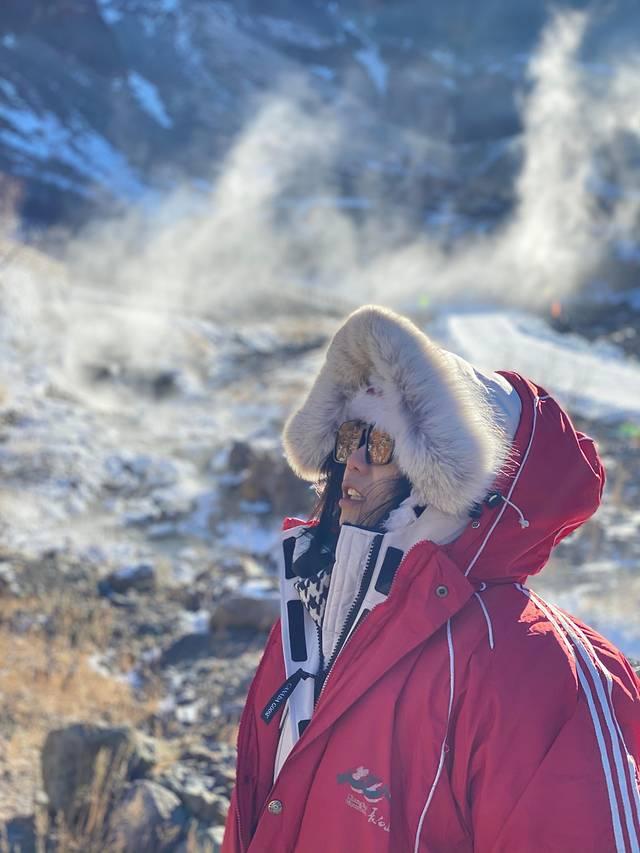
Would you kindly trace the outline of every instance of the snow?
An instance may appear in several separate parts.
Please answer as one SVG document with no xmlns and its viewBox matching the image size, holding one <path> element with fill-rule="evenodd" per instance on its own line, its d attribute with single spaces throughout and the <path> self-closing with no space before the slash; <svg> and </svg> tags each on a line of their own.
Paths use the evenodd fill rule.
<svg viewBox="0 0 640 853">
<path fill-rule="evenodd" d="M 336 75 L 334 71 L 326 66 L 318 65 L 310 65 L 310 71 L 318 77 L 325 80 L 330 81 L 334 80 Z"/>
<path fill-rule="evenodd" d="M 367 72 L 374 86 L 381 95 L 385 94 L 387 89 L 388 73 L 388 67 L 382 60 L 378 49 L 375 45 L 371 45 L 356 52 L 355 57 Z"/>
<path fill-rule="evenodd" d="M 263 26 L 271 37 L 285 43 L 297 46 L 302 46 L 314 50 L 322 50 L 332 45 L 331 39 L 321 37 L 310 29 L 297 22 L 265 15 L 258 17 L 259 23 Z"/>
<path fill-rule="evenodd" d="M 274 553 L 279 541 L 279 532 L 269 527 L 264 528 L 256 524 L 255 518 L 243 518 L 236 521 L 229 521 L 220 525 L 220 533 L 216 543 L 226 551 L 231 550 L 263 557 Z"/>
<path fill-rule="evenodd" d="M 119 22 L 124 16 L 122 12 L 115 8 L 117 4 L 112 1 L 114 0 L 98 0 L 98 6 L 104 21 L 108 24 L 114 24 Z"/>
<path fill-rule="evenodd" d="M 173 127 L 173 122 L 167 111 L 155 85 L 136 72 L 130 72 L 128 76 L 128 83 L 136 99 L 143 110 L 160 125 L 166 129 Z"/>
<path fill-rule="evenodd" d="M 266 579 L 256 579 L 248 581 L 243 584 L 238 588 L 237 593 L 245 598 L 262 599 L 272 599 L 279 598 L 279 593 L 270 580 Z"/>
<path fill-rule="evenodd" d="M 0 103 L 0 116 L 15 129 L 0 131 L 0 139 L 21 157 L 26 156 L 45 162 L 58 161 L 98 183 L 107 185 L 113 193 L 127 198 L 139 196 L 144 188 L 122 154 L 111 146 L 105 138 L 86 126 L 78 119 L 69 126 L 62 123 L 59 117 L 48 111 L 38 114 L 15 103 L 11 105 Z"/>
<path fill-rule="evenodd" d="M 208 610 L 186 611 L 181 612 L 182 627 L 185 633 L 198 634 L 205 634 L 209 632 L 210 615 Z"/>
<path fill-rule="evenodd" d="M 574 413 L 593 419 L 640 421 L 640 365 L 623 357 L 611 345 L 596 345 L 576 337 L 555 332 L 542 320 L 531 315 L 496 311 L 475 311 L 463 312 L 449 311 L 435 323 L 434 333 L 449 348 L 482 369 L 494 370 L 501 369 L 514 370 L 543 385 Z"/>
<path fill-rule="evenodd" d="M 0 80 L 0 90 L 7 98 L 11 99 L 15 99 L 17 96 L 17 92 L 15 87 L 9 80 Z"/>
</svg>

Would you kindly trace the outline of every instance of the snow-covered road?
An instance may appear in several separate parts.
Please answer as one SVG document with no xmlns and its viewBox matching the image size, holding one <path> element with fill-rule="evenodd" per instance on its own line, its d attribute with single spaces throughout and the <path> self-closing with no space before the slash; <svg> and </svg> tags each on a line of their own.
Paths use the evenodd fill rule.
<svg viewBox="0 0 640 853">
<path fill-rule="evenodd" d="M 507 369 L 516 371 L 541 384 L 573 412 L 592 419 L 625 420 L 640 422 L 640 365 L 627 359 L 609 345 L 592 344 L 582 338 L 555 332 L 542 320 L 531 315 L 494 310 L 490 311 L 448 311 L 439 318 L 431 331 L 445 346 L 483 369 L 492 370 Z"/>
</svg>

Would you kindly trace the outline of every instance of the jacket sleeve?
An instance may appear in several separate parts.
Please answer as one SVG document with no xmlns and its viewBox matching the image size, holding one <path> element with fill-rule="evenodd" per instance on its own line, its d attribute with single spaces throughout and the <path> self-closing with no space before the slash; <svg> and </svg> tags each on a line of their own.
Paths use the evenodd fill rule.
<svg viewBox="0 0 640 853">
<path fill-rule="evenodd" d="M 579 853 L 633 853 L 640 845 L 640 800 L 638 770 L 640 747 L 640 700 L 638 679 L 622 656 L 610 646 L 595 647 L 597 659 L 586 663 L 578 653 L 574 660 L 551 630 L 528 634 L 521 643 L 507 644 L 503 653 L 497 649 L 485 656 L 485 663 L 472 679 L 456 733 L 456 747 L 463 743 L 457 768 L 460 796 L 464 803 L 476 853 Z"/>
</svg>

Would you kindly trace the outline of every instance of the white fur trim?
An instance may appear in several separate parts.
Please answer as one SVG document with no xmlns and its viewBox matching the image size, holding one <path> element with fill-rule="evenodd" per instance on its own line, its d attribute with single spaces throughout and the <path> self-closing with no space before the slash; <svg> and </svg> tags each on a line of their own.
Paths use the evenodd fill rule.
<svg viewBox="0 0 640 853">
<path fill-rule="evenodd" d="M 395 461 L 411 482 L 418 501 L 452 515 L 464 516 L 474 503 L 483 498 L 507 458 L 509 444 L 486 387 L 473 376 L 473 368 L 440 348 L 407 319 L 381 307 L 365 306 L 352 314 L 335 335 L 327 350 L 325 362 L 306 399 L 285 425 L 283 439 L 285 454 L 293 470 L 304 479 L 315 480 L 326 457 L 332 450 L 338 425 L 350 417 L 357 416 L 372 420 L 392 434 L 396 442 Z M 369 385 L 377 389 L 375 394 L 365 393 Z"/>
<path fill-rule="evenodd" d="M 415 510 L 420 504 L 413 491 L 397 508 L 391 511 L 383 525 L 385 531 L 396 531 L 404 528 L 416 521 L 417 516 Z"/>
</svg>

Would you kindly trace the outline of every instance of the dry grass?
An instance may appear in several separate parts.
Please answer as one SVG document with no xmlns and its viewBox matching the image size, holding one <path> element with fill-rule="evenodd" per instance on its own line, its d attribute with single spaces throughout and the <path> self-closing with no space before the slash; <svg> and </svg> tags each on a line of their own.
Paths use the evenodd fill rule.
<svg viewBox="0 0 640 853">
<path fill-rule="evenodd" d="M 156 709 L 156 698 L 152 695 L 142 700 L 135 697 L 127 682 L 103 675 L 92 663 L 92 656 L 108 648 L 112 628 L 110 608 L 106 602 L 82 601 L 59 594 L 47 600 L 3 599 L 0 620 L 0 821 L 35 811 L 39 849 L 45 850 L 45 839 L 55 831 L 60 853 L 79 851 L 86 853 L 105 849 L 103 845 L 104 818 L 111 799 L 111 793 L 121 781 L 122 760 L 110 761 L 107 755 L 99 758 L 87 813 L 72 834 L 60 818 L 51 826 L 46 808 L 35 803 L 36 792 L 41 788 L 40 751 L 47 733 L 52 729 L 74 722 L 138 725 Z M 28 623 L 35 613 L 40 618 L 22 634 L 15 628 L 20 621 Z M 126 654 L 116 663 L 125 671 L 133 662 Z M 0 832 L 0 853 L 4 842 Z"/>
<path fill-rule="evenodd" d="M 0 719 L 10 720 L 16 730 L 10 742 L 25 744 L 39 739 L 39 734 L 62 722 L 88 720 L 109 723 L 136 723 L 150 713 L 156 705 L 153 700 L 142 703 L 135 699 L 128 684 L 100 673 L 91 663 L 92 655 L 98 651 L 97 642 L 79 642 L 77 635 L 78 621 L 70 620 L 70 631 L 56 629 L 54 636 L 46 630 L 31 631 L 23 635 L 17 634 L 5 625 L 0 625 Z"/>
</svg>

